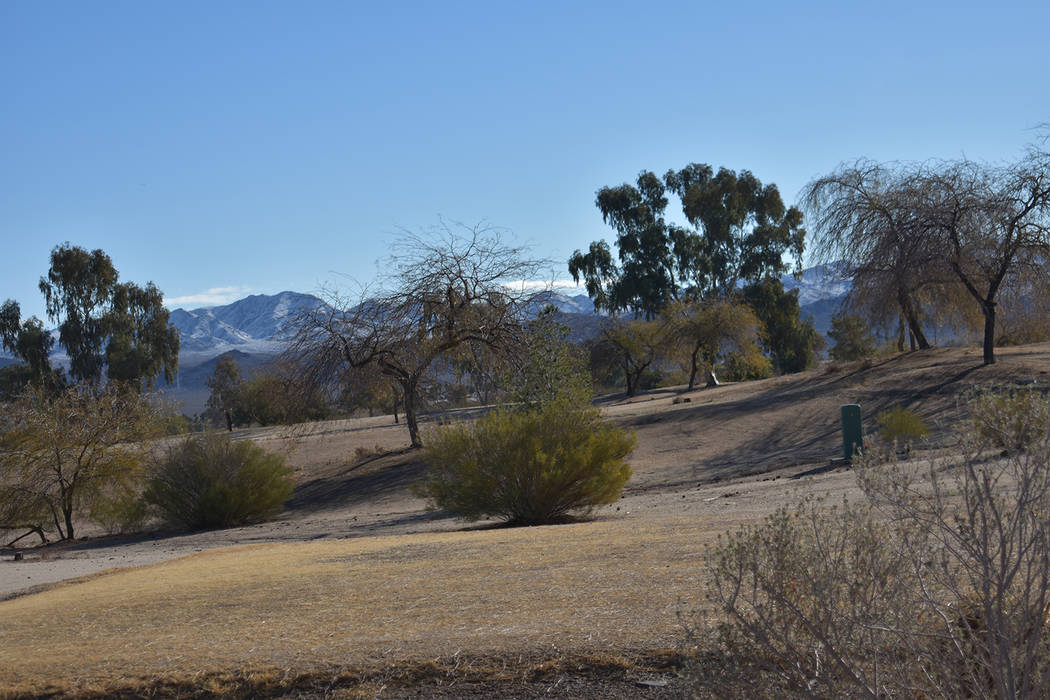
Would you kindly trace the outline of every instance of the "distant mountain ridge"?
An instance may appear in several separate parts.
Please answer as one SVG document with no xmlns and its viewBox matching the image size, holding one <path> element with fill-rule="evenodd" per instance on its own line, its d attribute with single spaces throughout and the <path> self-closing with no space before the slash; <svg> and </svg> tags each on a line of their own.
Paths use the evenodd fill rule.
<svg viewBox="0 0 1050 700">
<path fill-rule="evenodd" d="M 288 323 L 299 312 L 312 310 L 324 305 L 322 300 L 312 295 L 289 291 L 285 291 L 274 295 L 252 295 L 226 305 L 200 308 L 188 311 L 180 308 L 171 311 L 171 322 L 179 331 L 182 339 L 180 358 L 212 357 L 234 350 L 247 353 L 275 354 L 283 348 Z"/>
<path fill-rule="evenodd" d="M 231 353 L 246 372 L 250 373 L 275 357 L 286 347 L 290 332 L 289 323 L 297 314 L 324 306 L 325 302 L 317 296 L 291 291 L 284 291 L 273 295 L 252 295 L 228 304 L 189 310 L 177 308 L 170 311 L 170 321 L 180 332 L 181 344 L 178 375 L 174 385 L 165 388 L 172 398 L 183 403 L 187 412 L 201 412 L 208 394 L 204 381 L 211 374 L 218 358 Z M 800 280 L 786 274 L 782 280 L 787 289 L 798 289 L 803 317 L 810 317 L 817 331 L 825 334 L 830 327 L 830 320 L 851 285 L 836 266 L 817 266 L 805 269 Z M 593 337 L 598 333 L 603 315 L 595 311 L 592 300 L 585 294 L 570 295 L 553 291 L 545 293 L 537 303 L 537 308 L 550 302 L 562 312 L 562 319 L 571 329 L 570 338 L 577 342 Z M 52 356 L 56 364 L 67 365 L 69 360 L 58 347 Z M 11 362 L 11 355 L 0 353 L 0 367 Z"/>
</svg>

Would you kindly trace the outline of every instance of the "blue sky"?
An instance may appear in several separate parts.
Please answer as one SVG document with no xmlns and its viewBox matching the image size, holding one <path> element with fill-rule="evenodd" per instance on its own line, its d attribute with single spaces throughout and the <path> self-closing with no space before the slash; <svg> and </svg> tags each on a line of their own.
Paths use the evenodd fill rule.
<svg viewBox="0 0 1050 700">
<path fill-rule="evenodd" d="M 806 181 L 860 156 L 881 160 L 940 158 L 1015 159 L 1050 118 L 1049 2 L 879 2 L 677 3 L 311 2 L 42 2 L 7 0 L 0 4 L 0 299 L 17 298 L 27 313 L 43 314 L 37 279 L 46 272 L 50 248 L 64 241 L 109 252 L 124 280 L 156 282 L 169 299 L 189 307 L 289 289 L 308 292 L 347 276 L 368 282 L 399 229 L 425 229 L 441 217 L 472 223 L 488 221 L 558 262 L 557 276 L 567 278 L 564 262 L 573 251 L 610 234 L 593 203 L 596 189 L 695 162 L 751 170 L 765 182 L 775 182 L 790 204 Z"/>
</svg>

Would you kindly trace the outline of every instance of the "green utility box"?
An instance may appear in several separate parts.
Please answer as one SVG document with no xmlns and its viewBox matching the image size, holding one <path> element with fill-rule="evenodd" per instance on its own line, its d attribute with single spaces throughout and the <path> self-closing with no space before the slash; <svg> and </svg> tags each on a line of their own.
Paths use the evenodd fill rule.
<svg viewBox="0 0 1050 700">
<path fill-rule="evenodd" d="M 843 455 L 845 460 L 850 460 L 854 454 L 860 452 L 863 445 L 861 410 L 859 404 L 849 404 L 841 406 L 841 414 L 843 441 Z"/>
</svg>

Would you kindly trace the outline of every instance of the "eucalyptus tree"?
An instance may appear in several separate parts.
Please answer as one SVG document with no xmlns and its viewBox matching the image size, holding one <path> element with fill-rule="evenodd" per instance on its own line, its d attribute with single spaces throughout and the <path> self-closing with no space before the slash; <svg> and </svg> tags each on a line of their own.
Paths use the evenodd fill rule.
<svg viewBox="0 0 1050 700">
<path fill-rule="evenodd" d="M 69 375 L 75 380 L 98 383 L 105 370 L 110 378 L 125 381 L 137 386 L 152 385 L 158 375 L 163 374 L 166 381 L 171 382 L 177 369 L 180 338 L 178 330 L 169 323 L 169 311 L 163 307 L 163 295 L 150 281 L 144 288 L 132 283 L 122 283 L 110 257 L 100 249 L 91 251 L 66 243 L 52 249 L 48 274 L 40 279 L 39 287 L 45 298 L 48 319 L 58 324 L 59 335 L 58 342 L 66 351 L 70 359 Z"/>
<path fill-rule="evenodd" d="M 527 257 L 523 248 L 506 244 L 497 230 L 480 226 L 452 228 L 444 223 L 427 233 L 404 236 L 396 245 L 376 288 L 366 288 L 355 298 L 329 293 L 328 304 L 301 314 L 294 323 L 295 332 L 287 354 L 313 382 L 331 382 L 353 374 L 349 370 L 373 366 L 397 383 L 402 393 L 404 412 L 412 446 L 422 446 L 418 422 L 419 395 L 422 380 L 435 361 L 468 342 L 496 348 L 523 342 L 528 303 L 536 293 L 522 281 L 538 279 L 544 262 Z"/>
<path fill-rule="evenodd" d="M 741 281 L 755 281 L 787 271 L 786 254 L 800 270 L 805 237 L 801 212 L 795 207 L 786 208 L 775 185 L 765 185 L 749 171 L 735 172 L 722 167 L 716 174 L 709 165 L 691 164 L 678 171 L 670 170 L 662 178 L 643 170 L 635 183 L 599 189 L 595 200 L 605 222 L 615 229 L 618 264 L 605 240 L 593 242 L 586 253 L 577 250 L 569 259 L 569 270 L 575 281 L 583 280 L 596 308 L 613 313 L 627 312 L 637 317 L 654 318 L 671 302 L 682 296 L 683 291 L 692 298 L 731 297 Z M 678 196 L 688 226 L 681 226 L 665 219 L 669 193 Z"/>
<path fill-rule="evenodd" d="M 54 343 L 53 337 L 43 326 L 42 322 L 35 317 L 23 320 L 18 302 L 8 299 L 0 308 L 0 346 L 12 353 L 22 364 L 0 369 L 0 395 L 11 396 L 17 395 L 27 384 L 56 387 L 61 384 L 62 376 L 61 371 L 52 367 L 49 356 Z"/>
</svg>

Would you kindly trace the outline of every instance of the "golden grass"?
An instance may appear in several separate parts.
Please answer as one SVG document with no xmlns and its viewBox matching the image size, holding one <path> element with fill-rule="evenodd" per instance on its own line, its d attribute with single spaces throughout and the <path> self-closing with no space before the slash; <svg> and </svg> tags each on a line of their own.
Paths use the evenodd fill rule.
<svg viewBox="0 0 1050 700">
<path fill-rule="evenodd" d="M 278 673 L 300 675 L 335 669 L 373 669 L 445 659 L 516 658 L 529 660 L 591 654 L 633 653 L 671 646 L 681 637 L 677 614 L 700 597 L 703 574 L 703 544 L 717 533 L 697 518 L 656 518 L 646 521 L 602 521 L 557 526 L 379 537 L 294 544 L 268 544 L 212 550 L 154 565 L 114 571 L 0 603 L 0 687 L 13 692 L 65 691 L 87 693 L 108 688 L 162 685 L 166 680 L 240 678 L 256 669 L 263 679 Z"/>
</svg>

